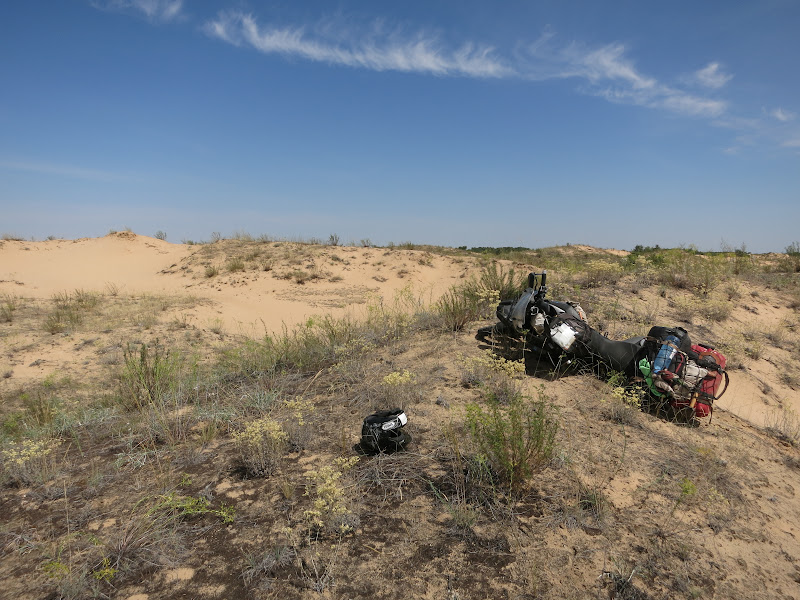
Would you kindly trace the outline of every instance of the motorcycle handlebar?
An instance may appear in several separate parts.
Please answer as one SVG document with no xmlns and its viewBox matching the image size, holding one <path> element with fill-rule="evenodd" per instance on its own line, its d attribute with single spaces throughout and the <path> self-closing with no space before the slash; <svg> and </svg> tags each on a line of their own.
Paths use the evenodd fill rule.
<svg viewBox="0 0 800 600">
<path fill-rule="evenodd" d="M 541 279 L 539 283 L 541 288 L 546 286 L 546 280 L 547 272 L 548 271 L 544 270 L 540 273 L 535 273 L 531 272 L 528 276 L 528 288 L 537 288 L 536 283 L 537 275 L 541 275 Z"/>
</svg>

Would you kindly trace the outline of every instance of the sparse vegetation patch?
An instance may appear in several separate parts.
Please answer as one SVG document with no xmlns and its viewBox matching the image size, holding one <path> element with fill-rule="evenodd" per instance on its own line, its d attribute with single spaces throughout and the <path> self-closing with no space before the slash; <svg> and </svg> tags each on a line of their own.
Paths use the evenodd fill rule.
<svg viewBox="0 0 800 600">
<path fill-rule="evenodd" d="M 435 598 L 510 597 L 749 598 L 792 588 L 792 530 L 799 525 L 791 490 L 800 489 L 796 400 L 798 353 L 796 315 L 785 309 L 799 289 L 790 253 L 766 259 L 734 248 L 718 253 L 642 247 L 627 255 L 577 246 L 536 249 L 446 249 L 410 244 L 380 250 L 329 243 L 282 242 L 240 234 L 191 247 L 192 260 L 158 275 L 216 291 L 260 278 L 270 293 L 329 295 L 335 281 L 322 267 L 346 274 L 342 288 L 356 281 L 361 264 L 373 292 L 355 312 L 316 315 L 281 329 L 239 327 L 230 314 L 194 311 L 198 299 L 128 293 L 124 278 L 100 292 L 78 289 L 34 299 L 14 283 L 0 299 L 0 404 L 0 496 L 4 517 L 0 532 L 0 571 L 7 596 L 18 598 L 242 597 L 299 599 L 315 596 L 388 598 L 398 594 L 397 577 L 374 578 L 389 566 L 403 575 L 403 595 Z M 526 374 L 522 347 L 486 347 L 474 339 L 476 329 L 493 321 L 497 302 L 516 297 L 533 267 L 550 269 L 553 295 L 581 301 L 590 322 L 615 337 L 646 333 L 650 325 L 684 325 L 728 355 L 732 386 L 751 383 L 752 410 L 767 415 L 764 426 L 753 426 L 727 410 L 714 411 L 712 424 L 681 425 L 641 410 L 642 390 L 612 376 L 607 383 L 576 369 Z M 394 454 L 363 455 L 357 445 L 364 415 L 398 406 L 406 412 L 411 442 Z M 407 286 L 393 298 L 379 296 L 404 268 L 407 282 L 449 264 L 456 284 L 441 299 Z M 280 277 L 295 271 L 320 275 L 302 287 Z"/>
</svg>

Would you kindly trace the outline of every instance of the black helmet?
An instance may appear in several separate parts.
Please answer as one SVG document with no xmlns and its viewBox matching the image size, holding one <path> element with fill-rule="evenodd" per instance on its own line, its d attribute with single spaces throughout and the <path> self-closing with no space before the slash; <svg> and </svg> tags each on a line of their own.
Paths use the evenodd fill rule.
<svg viewBox="0 0 800 600">
<path fill-rule="evenodd" d="M 391 410 L 381 410 L 366 417 L 363 422 L 361 436 L 361 448 L 366 453 L 373 454 L 381 452 L 393 452 L 403 448 L 411 439 L 410 435 L 401 431 L 407 422 L 407 417 L 402 409 L 396 408 Z"/>
</svg>

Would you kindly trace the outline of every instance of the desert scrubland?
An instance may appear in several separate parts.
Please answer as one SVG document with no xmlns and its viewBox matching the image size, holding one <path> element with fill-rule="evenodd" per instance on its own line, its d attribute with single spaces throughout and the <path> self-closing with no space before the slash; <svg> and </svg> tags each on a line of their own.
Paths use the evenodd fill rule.
<svg viewBox="0 0 800 600">
<path fill-rule="evenodd" d="M 800 257 L 797 253 L 752 255 L 743 250 L 709 253 L 688 249 L 638 248 L 632 252 L 576 246 L 476 251 L 408 245 L 381 247 L 279 241 L 242 235 L 206 243 L 174 243 L 120 231 L 97 239 L 30 241 L 4 238 L 0 247 L 0 596 L 11 598 L 336 598 L 513 599 L 800 598 Z M 622 385 L 585 371 L 527 373 L 520 363 L 475 341 L 476 328 L 491 324 L 497 297 L 517 291 L 528 271 L 547 268 L 551 298 L 579 300 L 591 325 L 615 339 L 645 334 L 653 324 L 685 327 L 694 340 L 712 344 L 728 356 L 730 386 L 709 419 L 687 424 L 641 411 Z M 413 441 L 405 452 L 363 457 L 356 449 L 363 417 L 378 408 L 404 407 Z"/>
</svg>

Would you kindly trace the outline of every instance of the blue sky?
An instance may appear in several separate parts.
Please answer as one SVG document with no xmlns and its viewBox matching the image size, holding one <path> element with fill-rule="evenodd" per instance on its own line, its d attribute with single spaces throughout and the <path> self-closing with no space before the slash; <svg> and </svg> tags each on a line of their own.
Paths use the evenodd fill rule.
<svg viewBox="0 0 800 600">
<path fill-rule="evenodd" d="M 212 232 L 327 239 L 332 232 L 349 241 L 540 247 L 571 242 L 629 249 L 638 244 L 718 249 L 724 244 L 757 252 L 781 250 L 800 237 L 800 2 L 792 0 L 678 2 L 620 1 L 418 2 L 332 1 L 33 0 L 0 6 L 0 232 L 37 238 L 98 236 L 126 226 L 146 236 L 165 230 L 170 241 L 209 239 Z"/>
</svg>

